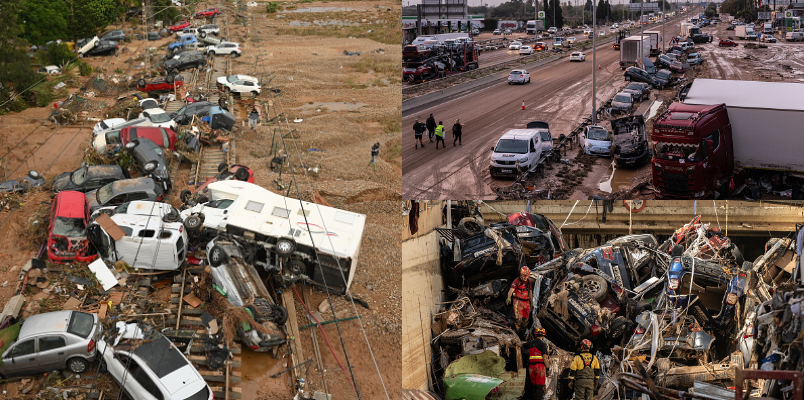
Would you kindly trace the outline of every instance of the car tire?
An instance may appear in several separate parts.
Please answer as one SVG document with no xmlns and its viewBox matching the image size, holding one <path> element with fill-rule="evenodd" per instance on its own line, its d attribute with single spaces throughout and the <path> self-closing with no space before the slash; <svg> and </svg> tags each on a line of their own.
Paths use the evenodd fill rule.
<svg viewBox="0 0 804 400">
<path fill-rule="evenodd" d="M 595 301 L 599 302 L 605 299 L 607 295 L 608 282 L 602 277 L 598 275 L 585 275 L 582 280 L 582 290 L 585 290 Z"/>
<path fill-rule="evenodd" d="M 286 257 L 292 255 L 296 248 L 296 243 L 291 239 L 285 238 L 281 238 L 276 241 L 275 250 L 278 255 L 282 257 Z"/>
<path fill-rule="evenodd" d="M 287 322 L 288 318 L 288 312 L 286 308 L 278 305 L 275 305 L 272 307 L 271 320 L 278 325 L 283 325 Z M 291 261 L 296 261 L 295 259 Z"/>
<path fill-rule="evenodd" d="M 626 75 L 625 80 L 629 82 L 631 81 L 631 78 L 628 76 L 627 77 Z"/>
<path fill-rule="evenodd" d="M 150 173 L 154 171 L 158 166 L 159 165 L 158 161 L 152 160 L 143 165 L 143 171 Z"/>
<path fill-rule="evenodd" d="M 465 217 L 459 221 L 456 230 L 459 236 L 463 238 L 469 237 L 479 233 L 483 231 L 483 226 L 475 218 L 471 217 Z"/>
<path fill-rule="evenodd" d="M 231 58 L 236 58 L 240 55 L 236 52 L 231 52 L 233 53 L 230 53 Z"/>
<path fill-rule="evenodd" d="M 99 365 L 98 370 L 100 373 L 104 373 L 108 372 L 108 367 L 105 361 L 100 361 Z"/>
<path fill-rule="evenodd" d="M 189 231 L 193 232 L 197 232 L 203 225 L 203 221 L 200 215 L 194 214 L 196 215 L 191 215 L 184 219 L 184 224 L 185 228 Z"/>
<path fill-rule="evenodd" d="M 291 274 L 296 276 L 300 275 L 305 274 L 306 268 L 306 264 L 302 260 L 296 259 L 290 259 L 284 265 L 284 269 Z"/>
<path fill-rule="evenodd" d="M 67 360 L 67 369 L 76 374 L 80 374 L 84 372 L 88 369 L 88 362 L 84 359 L 79 357 L 75 357 Z"/>
<path fill-rule="evenodd" d="M 253 91 L 251 92 L 254 98 L 258 97 L 259 96 L 259 92 L 255 91 Z"/>
<path fill-rule="evenodd" d="M 221 247 L 217 245 L 213 245 L 207 257 L 209 264 L 213 267 L 217 267 L 227 262 L 228 257 L 225 251 Z"/>
<path fill-rule="evenodd" d="M 170 84 L 174 83 L 175 79 L 175 76 L 171 74 L 168 74 L 165 78 L 165 82 L 169 84 Z"/>
<path fill-rule="evenodd" d="M 189 190 L 185 189 L 180 192 L 179 198 L 182 203 L 187 203 L 187 200 L 192 196 L 192 192 Z"/>
<path fill-rule="evenodd" d="M 199 37 L 203 39 L 204 37 L 205 39 L 207 35 L 205 31 L 203 31 L 199 33 Z"/>
<path fill-rule="evenodd" d="M 169 212 L 163 217 L 163 221 L 168 223 L 172 223 L 179 222 L 181 219 L 180 215 L 176 210 L 172 210 Z"/>
<path fill-rule="evenodd" d="M 250 174 L 247 167 L 241 167 L 235 171 L 235 179 L 242 181 L 246 181 L 250 178 Z"/>
<path fill-rule="evenodd" d="M 220 163 L 217 168 L 217 170 L 219 174 L 225 172 L 223 171 L 227 171 L 229 168 L 227 163 Z"/>
<path fill-rule="evenodd" d="M 143 79 L 139 79 L 136 84 L 137 86 L 137 88 L 144 89 L 146 86 L 146 81 Z"/>
<path fill-rule="evenodd" d="M 138 144 L 138 140 L 136 139 L 133 140 L 125 144 L 124 148 L 130 151 L 134 149 Z"/>
</svg>

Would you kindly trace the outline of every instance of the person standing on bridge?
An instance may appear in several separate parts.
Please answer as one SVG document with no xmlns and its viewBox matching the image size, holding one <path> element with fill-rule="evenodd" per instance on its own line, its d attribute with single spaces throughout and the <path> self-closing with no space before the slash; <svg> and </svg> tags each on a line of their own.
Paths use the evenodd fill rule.
<svg viewBox="0 0 804 400">
<path fill-rule="evenodd" d="M 436 126 L 435 120 L 432 113 L 431 113 L 429 117 L 426 121 L 426 127 L 428 131 L 428 133 L 429 139 L 432 144 L 433 141 L 433 137 L 435 132 Z"/>
<path fill-rule="evenodd" d="M 462 129 L 462 125 L 460 124 L 459 119 L 456 119 L 456 121 L 452 128 L 452 133 L 454 138 L 453 142 L 453 146 L 455 146 L 456 140 L 460 146 L 461 144 L 462 146 L 461 139 Z"/>
<path fill-rule="evenodd" d="M 444 140 L 444 126 L 442 121 L 440 121 L 435 129 L 436 149 L 438 149 L 438 145 L 439 141 L 442 145 L 442 149 L 446 147 Z"/>
<path fill-rule="evenodd" d="M 417 149 L 420 144 L 423 149 L 425 147 L 422 141 L 422 137 L 425 130 L 426 129 L 424 124 L 420 122 L 418 116 L 413 126 L 415 137 L 415 148 Z"/>
</svg>

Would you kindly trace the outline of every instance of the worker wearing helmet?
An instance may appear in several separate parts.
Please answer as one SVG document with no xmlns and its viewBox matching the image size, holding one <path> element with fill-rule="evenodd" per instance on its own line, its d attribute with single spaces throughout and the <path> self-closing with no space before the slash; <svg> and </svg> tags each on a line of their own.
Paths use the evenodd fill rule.
<svg viewBox="0 0 804 400">
<path fill-rule="evenodd" d="M 524 400 L 544 400 L 547 370 L 549 363 L 547 344 L 542 340 L 545 336 L 546 332 L 544 328 L 537 328 L 534 333 L 535 339 L 531 341 L 523 343 L 522 349 L 528 351 L 528 361 L 527 365 L 528 371 L 528 377 L 526 383 L 526 388 Z"/>
<path fill-rule="evenodd" d="M 513 294 L 514 302 L 513 306 L 516 329 L 519 331 L 524 331 L 527 325 L 531 308 L 531 295 L 533 288 L 533 281 L 529 279 L 530 269 L 526 266 L 522 266 L 520 270 L 520 276 L 513 281 L 510 287 L 507 298 L 507 304 L 511 304 Z"/>
<path fill-rule="evenodd" d="M 600 366 L 597 357 L 591 354 L 592 342 L 585 338 L 581 344 L 581 352 L 575 356 L 570 368 L 570 387 L 572 388 L 574 382 L 575 400 L 592 400 L 594 397 L 594 391 L 600 376 Z"/>
</svg>

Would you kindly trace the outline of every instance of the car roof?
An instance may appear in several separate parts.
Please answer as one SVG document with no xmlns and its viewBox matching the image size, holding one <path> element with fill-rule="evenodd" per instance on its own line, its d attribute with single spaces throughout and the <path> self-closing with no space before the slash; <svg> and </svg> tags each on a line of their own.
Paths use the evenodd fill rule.
<svg viewBox="0 0 804 400">
<path fill-rule="evenodd" d="M 140 177 L 131 179 L 119 180 L 112 183 L 111 184 L 117 193 L 121 193 L 134 192 L 146 190 L 151 189 L 156 186 L 156 185 L 153 179 L 146 177 Z"/>
<path fill-rule="evenodd" d="M 161 216 L 133 214 L 115 214 L 110 217 L 116 224 L 131 227 L 135 227 L 140 229 L 169 230 L 183 232 L 183 224 L 180 222 L 164 222 Z M 170 240 L 174 242 L 178 240 L 179 235 L 172 235 Z"/>
<path fill-rule="evenodd" d="M 32 336 L 44 333 L 49 333 L 66 332 L 71 316 L 74 311 L 68 310 L 57 311 L 39 314 L 31 316 L 25 319 L 19 331 L 18 340 L 22 340 Z"/>
<path fill-rule="evenodd" d="M 540 137 L 540 130 L 536 129 L 511 129 L 504 133 L 500 138 L 501 139 L 527 140 L 534 137 Z"/>
<path fill-rule="evenodd" d="M 87 199 L 84 193 L 73 191 L 62 191 L 57 193 L 54 199 L 57 203 L 56 215 L 61 217 L 70 218 L 86 218 L 85 212 Z"/>
</svg>

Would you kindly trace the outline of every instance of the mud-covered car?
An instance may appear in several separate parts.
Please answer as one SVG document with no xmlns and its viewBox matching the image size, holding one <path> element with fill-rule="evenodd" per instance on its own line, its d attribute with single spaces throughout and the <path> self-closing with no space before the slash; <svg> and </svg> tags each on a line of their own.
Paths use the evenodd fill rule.
<svg viewBox="0 0 804 400">
<path fill-rule="evenodd" d="M 83 166 L 75 171 L 62 173 L 55 178 L 52 187 L 55 193 L 66 190 L 85 192 L 97 189 L 105 185 L 115 181 L 129 178 L 128 174 L 118 165 L 92 165 L 90 166 Z"/>
<path fill-rule="evenodd" d="M 133 139 L 124 146 L 127 151 L 131 154 L 143 176 L 148 176 L 152 178 L 162 186 L 164 192 L 170 192 L 172 185 L 168 167 L 168 156 L 160 145 L 147 138 L 141 138 Z"/>
<path fill-rule="evenodd" d="M 478 283 L 500 278 L 515 276 L 520 265 L 522 252 L 522 247 L 518 237 L 517 227 L 506 223 L 490 224 L 487 229 L 480 228 L 469 236 L 464 237 L 460 242 L 461 252 L 461 260 L 457 262 L 451 261 L 453 257 L 453 250 L 447 247 L 442 247 L 442 265 L 445 281 L 450 286 L 457 287 L 472 286 Z"/>
<path fill-rule="evenodd" d="M 612 155 L 617 166 L 624 166 L 631 167 L 639 165 L 650 159 L 650 155 L 646 133 L 644 119 L 642 115 L 636 115 L 613 120 L 611 121 L 613 138 L 612 149 Z"/>
<path fill-rule="evenodd" d="M 34 188 L 43 186 L 46 182 L 44 178 L 36 171 L 31 170 L 21 179 L 16 179 L 7 181 L 0 183 L 0 193 L 22 193 Z"/>
</svg>

